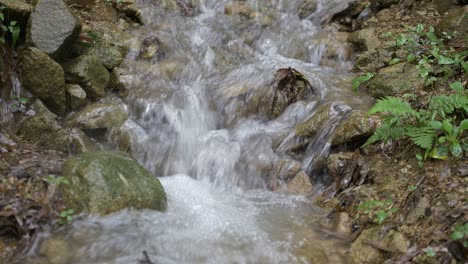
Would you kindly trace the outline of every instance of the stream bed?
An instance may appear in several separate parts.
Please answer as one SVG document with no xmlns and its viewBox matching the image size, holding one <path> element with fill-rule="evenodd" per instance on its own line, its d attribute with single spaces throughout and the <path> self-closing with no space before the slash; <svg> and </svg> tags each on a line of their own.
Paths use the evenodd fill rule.
<svg viewBox="0 0 468 264">
<path fill-rule="evenodd" d="M 132 28 L 131 50 L 120 68 L 127 87 L 124 98 L 131 117 L 123 126 L 124 130 L 109 133 L 109 143 L 118 145 L 129 138 L 130 151 L 144 166 L 159 178 L 167 193 L 168 204 L 166 212 L 126 210 L 102 217 L 79 215 L 73 223 L 54 231 L 41 233 L 25 263 L 83 263 L 164 263 L 351 263 L 347 242 L 332 237 L 322 230 L 320 222 L 326 212 L 313 206 L 309 198 L 322 190 L 323 175 L 312 175 L 314 159 L 328 155 L 332 130 L 354 109 L 366 110 L 371 101 L 352 92 L 348 48 L 331 29 L 323 30 L 319 24 L 347 5 L 347 0 L 319 0 L 316 10 L 301 20 L 296 13 L 303 1 L 264 0 L 254 1 L 200 0 L 190 17 L 171 11 L 164 1 L 139 0 L 144 26 Z M 279 116 L 265 114 L 271 107 L 271 88 L 275 82 L 275 71 L 291 68 L 301 73 L 313 85 L 314 95 L 289 105 Z M 310 197 L 270 191 L 278 183 L 274 166 L 280 162 L 297 166 L 316 182 Z M 326 126 L 308 146 L 304 154 L 295 156 L 289 151 L 299 142 L 294 133 L 295 125 L 310 118 L 323 108 L 329 108 L 331 117 Z M 48 260 L 38 256 L 49 255 Z"/>
</svg>

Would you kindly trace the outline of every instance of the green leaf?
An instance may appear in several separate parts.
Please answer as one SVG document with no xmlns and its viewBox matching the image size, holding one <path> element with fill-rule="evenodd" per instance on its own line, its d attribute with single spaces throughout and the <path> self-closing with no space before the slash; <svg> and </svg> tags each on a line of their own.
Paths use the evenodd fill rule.
<svg viewBox="0 0 468 264">
<path fill-rule="evenodd" d="M 16 25 L 14 26 L 10 26 L 10 31 L 12 35 L 12 46 L 15 47 L 17 41 L 20 33 L 20 27 Z"/>
<path fill-rule="evenodd" d="M 366 73 L 366 75 L 360 76 L 357 77 L 352 80 L 352 88 L 355 92 L 358 89 L 361 84 L 366 82 L 373 78 L 375 74 L 373 73 Z"/>
<path fill-rule="evenodd" d="M 429 152 L 429 157 L 434 158 L 432 159 L 445 160 L 448 158 L 448 151 L 446 147 L 438 147 L 440 148 L 436 148 L 432 149 L 430 153 Z"/>
<path fill-rule="evenodd" d="M 448 134 L 452 134 L 453 130 L 453 126 L 450 121 L 451 120 L 445 119 L 442 124 L 443 124 L 443 127 L 444 131 L 448 133 Z"/>
<path fill-rule="evenodd" d="M 424 25 L 422 24 L 418 24 L 415 29 L 415 31 L 419 34 L 421 34 L 422 33 L 424 29 Z"/>
<path fill-rule="evenodd" d="M 451 235 L 451 239 L 454 240 L 458 240 L 464 238 L 465 234 L 463 227 L 464 226 L 456 226 L 455 229 Z"/>
<path fill-rule="evenodd" d="M 394 65 L 400 62 L 402 60 L 398 58 L 394 58 L 392 59 L 387 63 L 390 65 Z"/>
<path fill-rule="evenodd" d="M 433 145 L 435 139 L 437 135 L 434 129 L 433 128 L 428 126 L 429 127 L 415 127 L 409 128 L 407 132 L 406 133 L 407 137 L 408 135 L 413 142 L 413 143 L 424 149 L 431 149 Z"/>
<path fill-rule="evenodd" d="M 399 115 L 418 116 L 418 112 L 413 109 L 409 103 L 404 101 L 401 99 L 396 97 L 392 97 L 388 96 L 383 99 L 378 100 L 376 104 L 370 109 L 368 113 L 371 114 L 383 112 L 385 112 L 389 113 L 393 115 Z"/>
<path fill-rule="evenodd" d="M 464 86 L 461 82 L 457 81 L 458 82 L 450 83 L 449 85 L 454 91 L 459 92 L 463 92 L 464 88 Z"/>
<path fill-rule="evenodd" d="M 436 59 L 438 59 L 438 63 L 442 65 L 450 65 L 455 63 L 454 59 L 447 57 L 443 55 L 441 55 Z"/>
<path fill-rule="evenodd" d="M 388 216 L 387 212 L 386 212 L 383 210 L 382 210 L 378 212 L 376 216 L 376 221 L 378 224 L 382 224 L 384 221 Z"/>
<path fill-rule="evenodd" d="M 2 13 L 0 13 L 0 20 L 3 21 L 4 21 L 4 14 Z"/>
<path fill-rule="evenodd" d="M 396 44 L 397 46 L 401 46 L 405 44 L 406 42 L 407 44 L 408 39 L 406 35 L 402 34 L 398 35 L 400 36 L 397 36 L 396 40 Z"/>
<path fill-rule="evenodd" d="M 408 191 L 415 191 L 417 188 L 417 186 L 413 185 L 409 185 L 411 186 L 408 186 L 407 190 L 408 188 Z"/>
<path fill-rule="evenodd" d="M 426 78 L 429 74 L 429 70 L 423 66 L 421 65 L 418 66 L 420 76 L 424 78 Z"/>
<path fill-rule="evenodd" d="M 443 124 L 442 126 L 442 122 L 434 120 L 433 121 L 429 121 L 429 124 L 433 129 L 438 130 L 442 130 Z"/>
<path fill-rule="evenodd" d="M 450 150 L 453 156 L 458 157 L 460 157 L 463 152 L 463 150 L 458 140 L 454 140 L 451 145 L 450 148 Z"/>
<path fill-rule="evenodd" d="M 409 62 L 413 61 L 416 57 L 414 54 L 409 54 L 407 57 L 407 61 Z"/>
</svg>

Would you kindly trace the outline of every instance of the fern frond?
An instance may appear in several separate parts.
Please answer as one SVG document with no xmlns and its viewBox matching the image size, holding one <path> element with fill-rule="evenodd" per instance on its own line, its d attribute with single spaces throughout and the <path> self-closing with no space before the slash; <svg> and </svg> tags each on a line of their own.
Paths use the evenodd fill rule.
<svg viewBox="0 0 468 264">
<path fill-rule="evenodd" d="M 428 126 L 423 126 L 425 127 L 413 127 L 409 128 L 405 134 L 413 141 L 413 143 L 424 149 L 431 149 L 437 136 L 436 132 L 432 127 Z"/>
<path fill-rule="evenodd" d="M 368 114 L 381 113 L 388 113 L 393 115 L 402 116 L 418 116 L 418 112 L 414 110 L 408 102 L 406 102 L 399 98 L 395 97 L 389 97 L 391 96 L 378 100 L 377 103 L 369 110 Z"/>
<path fill-rule="evenodd" d="M 386 142 L 391 139 L 397 139 L 404 135 L 405 135 L 405 128 L 402 126 L 396 126 L 390 123 L 386 123 L 384 122 L 381 126 L 377 128 L 373 135 L 364 143 L 362 147 L 365 147 L 379 141 Z"/>
</svg>

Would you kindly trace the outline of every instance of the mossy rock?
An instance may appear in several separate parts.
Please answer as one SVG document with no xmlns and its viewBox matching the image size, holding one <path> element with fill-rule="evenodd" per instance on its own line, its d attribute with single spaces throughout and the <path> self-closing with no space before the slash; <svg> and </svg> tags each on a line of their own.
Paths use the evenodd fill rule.
<svg viewBox="0 0 468 264">
<path fill-rule="evenodd" d="M 370 95 L 376 98 L 381 98 L 387 96 L 392 96 L 414 90 L 423 87 L 424 82 L 423 78 L 419 76 L 419 71 L 415 65 L 404 63 L 399 63 L 379 70 L 378 74 L 369 82 L 368 87 Z"/>
<path fill-rule="evenodd" d="M 65 84 L 65 77 L 64 72 L 61 66 L 53 60 L 45 53 L 38 49 L 30 47 L 21 51 L 20 53 L 19 62 L 20 80 L 24 87 L 43 101 L 45 105 L 51 109 L 55 113 L 60 115 L 65 113 L 66 107 Z"/>
<path fill-rule="evenodd" d="M 96 103 L 88 104 L 85 108 L 71 116 L 67 124 L 72 127 L 76 127 L 82 129 L 108 129 L 114 127 L 118 127 L 124 123 L 128 119 L 128 114 L 125 105 L 121 103 L 109 102 L 100 102 Z"/>
<path fill-rule="evenodd" d="M 63 199 L 66 206 L 80 212 L 103 215 L 118 211 L 127 208 L 144 209 L 165 210 L 167 202 L 166 194 L 163 187 L 157 178 L 126 153 L 118 151 L 100 151 L 84 153 L 76 156 L 66 161 L 63 168 L 63 176 L 70 180 L 70 185 L 63 185 Z"/>
<path fill-rule="evenodd" d="M 109 82 L 110 76 L 109 72 L 103 65 L 97 57 L 89 55 L 84 55 L 67 62 L 63 65 L 65 72 L 65 77 L 67 82 L 80 85 L 85 91 L 88 97 L 92 99 L 97 99 L 102 98 L 105 94 L 105 90 Z"/>
</svg>

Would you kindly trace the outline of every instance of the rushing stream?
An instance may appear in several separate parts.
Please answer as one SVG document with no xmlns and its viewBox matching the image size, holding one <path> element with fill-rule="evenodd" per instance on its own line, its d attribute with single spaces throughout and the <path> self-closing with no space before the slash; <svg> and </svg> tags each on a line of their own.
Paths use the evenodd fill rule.
<svg viewBox="0 0 468 264">
<path fill-rule="evenodd" d="M 255 17 L 245 18 L 225 15 L 225 7 L 232 1 L 222 0 L 200 0 L 193 16 L 184 16 L 160 7 L 149 0 L 139 0 L 145 25 L 132 29 L 132 48 L 122 66 L 128 90 L 125 99 L 133 117 L 123 125 L 132 139 L 131 152 L 143 165 L 160 178 L 168 197 L 168 210 L 163 213 L 146 210 L 139 211 L 127 210 L 103 217 L 82 217 L 58 231 L 40 234 L 42 238 L 64 240 L 67 244 L 67 263 L 136 263 L 143 258 L 144 250 L 153 263 L 351 263 L 347 254 L 347 243 L 326 235 L 317 224 L 323 213 L 304 197 L 268 191 L 271 186 L 272 167 L 281 160 L 296 160 L 302 166 L 301 170 L 311 174 L 314 159 L 328 154 L 330 136 L 338 123 L 353 109 L 366 108 L 368 100 L 357 96 L 350 91 L 350 63 L 346 59 L 347 47 L 334 41 L 332 32 L 321 30 L 320 22 L 328 19 L 330 14 L 348 4 L 346 0 L 320 0 L 317 11 L 304 20 L 299 19 L 297 12 L 301 0 L 248 0 L 249 6 L 258 11 Z M 256 114 L 262 110 L 263 101 L 273 83 L 276 69 L 292 67 L 305 75 L 315 89 L 315 94 L 310 100 L 297 102 L 291 105 L 277 118 L 269 118 Z M 300 157 L 290 157 L 288 150 L 297 142 L 292 129 L 297 123 L 312 117 L 321 107 L 331 107 L 331 117 L 326 126 Z M 146 40 L 158 45 L 148 47 L 151 59 L 142 59 L 141 44 Z M 119 136 L 111 134 L 110 141 L 119 142 Z M 29 255 L 38 254 L 39 242 Z M 320 176 L 308 175 L 319 183 Z M 330 60 L 331 47 L 336 55 Z M 320 185 L 316 184 L 316 192 L 320 191 Z"/>
</svg>

